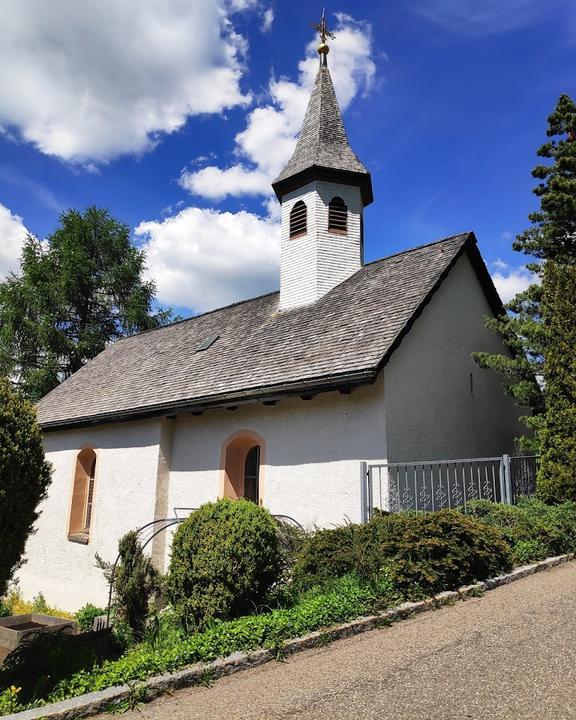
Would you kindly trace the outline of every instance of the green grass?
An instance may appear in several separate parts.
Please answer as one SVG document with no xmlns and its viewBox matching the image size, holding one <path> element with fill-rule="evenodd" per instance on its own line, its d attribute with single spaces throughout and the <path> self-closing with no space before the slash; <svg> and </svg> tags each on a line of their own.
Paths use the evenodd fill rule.
<svg viewBox="0 0 576 720">
<path fill-rule="evenodd" d="M 177 632 L 172 632 L 154 642 L 144 642 L 132 648 L 116 661 L 106 661 L 90 670 L 81 670 L 59 683 L 55 689 L 44 697 L 35 699 L 28 707 L 37 706 L 66 699 L 112 686 L 141 681 L 155 675 L 178 670 L 198 662 L 209 662 L 237 651 L 246 651 L 262 648 L 280 648 L 283 641 L 367 614 L 397 602 L 400 598 L 388 581 L 383 581 L 376 587 L 363 582 L 351 574 L 333 581 L 321 589 L 309 592 L 292 608 L 274 610 L 264 614 L 248 616 L 231 621 L 215 622 L 205 631 L 186 637 Z"/>
</svg>

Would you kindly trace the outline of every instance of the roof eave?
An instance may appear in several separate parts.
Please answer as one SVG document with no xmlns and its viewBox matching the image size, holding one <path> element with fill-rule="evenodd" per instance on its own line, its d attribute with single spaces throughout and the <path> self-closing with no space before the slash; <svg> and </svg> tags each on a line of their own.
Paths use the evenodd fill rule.
<svg viewBox="0 0 576 720">
<path fill-rule="evenodd" d="M 367 368 L 354 371 L 318 377 L 304 381 L 257 387 L 226 394 L 207 396 L 175 402 L 118 411 L 96 415 L 44 422 L 39 423 L 42 430 L 48 432 L 112 423 L 147 419 L 171 415 L 187 414 L 193 412 L 226 407 L 271 399 L 284 399 L 305 394 L 317 394 L 374 383 L 378 373 L 377 368 Z"/>
<path fill-rule="evenodd" d="M 287 194 L 315 180 L 323 180 L 340 184 L 356 186 L 360 189 L 363 203 L 365 207 L 373 202 L 373 193 L 370 172 L 358 172 L 316 165 L 312 165 L 294 174 L 282 179 L 278 179 L 273 182 L 272 186 L 279 201 Z"/>
</svg>

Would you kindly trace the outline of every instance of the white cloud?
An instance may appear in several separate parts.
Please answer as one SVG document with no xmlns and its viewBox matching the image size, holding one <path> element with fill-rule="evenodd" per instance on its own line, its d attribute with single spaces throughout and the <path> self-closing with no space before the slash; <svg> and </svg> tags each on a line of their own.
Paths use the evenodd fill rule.
<svg viewBox="0 0 576 720">
<path fill-rule="evenodd" d="M 417 13 L 455 32 L 471 35 L 486 35 L 502 33 L 518 29 L 534 23 L 545 14 L 549 12 L 549 4 L 540 0 L 421 0 L 414 6 Z M 570 0 L 560 0 L 560 4 L 569 7 Z"/>
<path fill-rule="evenodd" d="M 278 222 L 243 211 L 235 213 L 190 207 L 163 221 L 143 221 L 135 230 L 136 235 L 142 242 L 147 255 L 148 275 L 156 282 L 158 299 L 161 303 L 186 307 L 201 312 L 273 290 L 278 288 L 280 248 L 280 232 Z"/>
<path fill-rule="evenodd" d="M 10 271 L 17 271 L 19 267 L 19 259 L 21 254 L 22 246 L 28 232 L 21 217 L 13 214 L 4 205 L 0 204 L 0 283 Z"/>
<path fill-rule="evenodd" d="M 504 303 L 508 302 L 517 294 L 527 289 L 530 284 L 539 283 L 540 279 L 532 273 L 523 265 L 514 267 L 499 258 L 491 264 L 494 270 L 492 274 L 492 279 L 501 298 Z"/>
<path fill-rule="evenodd" d="M 223 170 L 214 166 L 208 166 L 196 172 L 183 172 L 180 181 L 181 186 L 194 193 L 213 200 L 221 199 L 229 195 L 237 194 L 237 188 L 242 188 L 242 195 L 256 195 L 267 194 L 270 190 L 270 180 L 266 174 L 257 170 L 250 170 L 241 165 L 236 165 Z"/>
<path fill-rule="evenodd" d="M 214 113 L 248 102 L 239 85 L 246 42 L 235 30 L 227 13 L 251 9 L 258 0 L 85 0 L 76 3 L 65 0 L 5 0 L 2 4 L 2 31 L 0 35 L 0 128 L 5 133 L 17 133 L 44 153 L 66 160 L 86 164 L 105 161 L 123 153 L 140 153 L 154 146 L 160 134 L 177 131 L 191 114 Z"/>
<path fill-rule="evenodd" d="M 213 199 L 220 199 L 233 195 L 257 194 L 268 195 L 272 193 L 270 184 L 292 155 L 318 68 L 317 41 L 313 39 L 306 48 L 306 56 L 299 64 L 298 82 L 272 78 L 269 84 L 270 104 L 254 109 L 248 114 L 246 129 L 237 135 L 235 152 L 240 162 L 224 169 L 210 165 L 200 170 L 184 170 L 180 179 L 181 186 L 193 193 Z M 359 22 L 344 14 L 337 14 L 336 39 L 330 42 L 329 64 L 339 102 L 342 110 L 346 110 L 354 97 L 369 90 L 374 80 L 376 68 L 372 58 L 371 26 L 364 22 Z"/>
<path fill-rule="evenodd" d="M 274 10 L 270 7 L 265 10 L 262 17 L 261 30 L 264 34 L 270 31 L 272 27 L 274 19 Z"/>
</svg>

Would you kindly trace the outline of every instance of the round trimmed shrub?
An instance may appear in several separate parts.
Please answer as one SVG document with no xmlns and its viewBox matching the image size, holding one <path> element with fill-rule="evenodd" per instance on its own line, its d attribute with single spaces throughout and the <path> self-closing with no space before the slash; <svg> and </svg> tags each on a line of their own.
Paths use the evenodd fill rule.
<svg viewBox="0 0 576 720">
<path fill-rule="evenodd" d="M 279 575 L 281 562 L 276 523 L 268 511 L 249 501 L 225 499 L 203 505 L 180 525 L 174 537 L 166 585 L 167 595 L 181 621 L 188 628 L 205 626 L 208 619 L 230 619 L 254 611 L 255 607 L 264 600 L 266 594 Z"/>
</svg>

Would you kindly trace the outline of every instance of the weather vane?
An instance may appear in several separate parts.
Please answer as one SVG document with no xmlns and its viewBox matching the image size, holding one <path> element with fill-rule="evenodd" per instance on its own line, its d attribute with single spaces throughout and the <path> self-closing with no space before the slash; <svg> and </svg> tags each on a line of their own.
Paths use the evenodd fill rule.
<svg viewBox="0 0 576 720">
<path fill-rule="evenodd" d="M 328 30 L 325 17 L 325 9 L 323 8 L 320 24 L 313 23 L 312 26 L 319 34 L 321 42 L 317 49 L 320 56 L 322 65 L 327 65 L 326 56 L 329 51 L 329 47 L 327 43 L 327 38 L 335 39 L 335 35 L 330 31 Z"/>
</svg>

